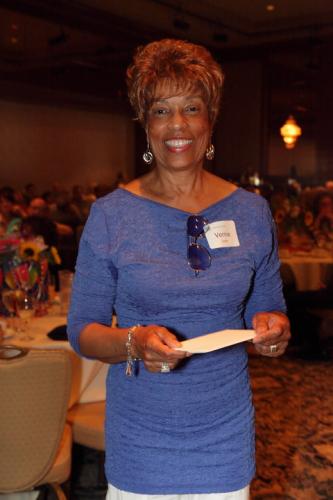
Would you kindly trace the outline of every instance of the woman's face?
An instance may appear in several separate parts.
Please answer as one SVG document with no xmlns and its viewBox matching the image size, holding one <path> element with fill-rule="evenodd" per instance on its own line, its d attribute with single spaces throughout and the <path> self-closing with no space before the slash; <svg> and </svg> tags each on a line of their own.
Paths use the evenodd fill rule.
<svg viewBox="0 0 333 500">
<path fill-rule="evenodd" d="M 157 167 L 162 168 L 181 170 L 185 170 L 189 168 L 201 168 L 207 147 L 209 143 L 211 135 L 211 125 L 209 119 L 207 107 L 201 95 L 196 91 L 184 93 L 164 92 L 164 97 L 162 92 L 158 93 L 148 113 L 147 128 L 147 132 L 151 148 L 155 158 Z"/>
</svg>

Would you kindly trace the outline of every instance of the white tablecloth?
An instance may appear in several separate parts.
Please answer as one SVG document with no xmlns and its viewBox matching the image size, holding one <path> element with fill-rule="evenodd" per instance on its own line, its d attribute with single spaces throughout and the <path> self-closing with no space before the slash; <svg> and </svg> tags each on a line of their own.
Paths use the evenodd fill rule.
<svg viewBox="0 0 333 500">
<path fill-rule="evenodd" d="M 333 257 L 331 254 L 316 250 L 312 252 L 289 254 L 286 252 L 280 252 L 280 258 L 282 266 L 289 266 L 293 274 L 298 292 L 299 291 L 315 291 L 325 287 L 333 277 Z"/>
<path fill-rule="evenodd" d="M 59 316 L 47 315 L 39 318 L 33 318 L 30 323 L 28 332 L 35 338 L 32 340 L 25 340 L 21 338 L 23 334 L 16 334 L 13 338 L 5 339 L 6 344 L 13 344 L 30 348 L 49 349 L 64 349 L 69 351 L 72 362 L 72 388 L 69 407 L 78 402 L 93 402 L 105 400 L 105 381 L 109 365 L 98 361 L 79 357 L 73 350 L 68 341 L 57 341 L 50 339 L 46 334 L 55 327 L 66 324 L 66 316 Z"/>
</svg>

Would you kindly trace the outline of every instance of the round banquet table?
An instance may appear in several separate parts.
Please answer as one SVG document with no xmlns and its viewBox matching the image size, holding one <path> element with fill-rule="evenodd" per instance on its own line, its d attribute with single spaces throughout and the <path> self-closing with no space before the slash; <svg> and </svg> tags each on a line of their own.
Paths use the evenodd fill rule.
<svg viewBox="0 0 333 500">
<path fill-rule="evenodd" d="M 288 252 L 281 249 L 280 254 L 282 280 L 283 278 L 286 266 L 291 270 L 294 278 L 297 291 L 315 291 L 326 287 L 333 279 L 333 256 L 332 254 L 321 249 L 316 249 L 309 252 Z"/>
<path fill-rule="evenodd" d="M 16 345 L 28 348 L 39 349 L 64 349 L 69 352 L 72 363 L 72 386 L 69 407 L 78 402 L 83 403 L 101 401 L 105 400 L 106 391 L 105 386 L 105 382 L 109 365 L 96 360 L 79 357 L 71 347 L 68 341 L 60 340 L 53 340 L 46 335 L 57 326 L 61 326 L 66 324 L 66 316 L 62 315 L 49 315 L 33 318 L 29 323 L 28 329 L 26 333 L 30 334 L 34 339 L 25 341 L 23 333 L 17 333 L 12 337 L 4 338 L 4 343 Z"/>
</svg>

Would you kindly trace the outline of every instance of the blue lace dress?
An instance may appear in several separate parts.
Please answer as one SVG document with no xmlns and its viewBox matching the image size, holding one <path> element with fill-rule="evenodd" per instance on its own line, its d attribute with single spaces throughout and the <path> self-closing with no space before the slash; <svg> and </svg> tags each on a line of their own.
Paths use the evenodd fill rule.
<svg viewBox="0 0 333 500">
<path fill-rule="evenodd" d="M 234 220 L 240 245 L 236 247 L 209 249 L 212 259 L 211 266 L 197 277 L 187 263 L 187 223 L 188 213 L 135 195 L 123 189 L 118 189 L 94 204 L 81 239 L 74 282 L 68 328 L 70 341 L 79 353 L 79 334 L 83 327 L 94 321 L 110 326 L 113 309 L 121 328 L 139 324 L 154 324 L 166 326 L 182 340 L 223 329 L 251 327 L 252 316 L 259 311 L 285 310 L 281 284 L 274 226 L 266 200 L 240 188 L 201 212 L 209 221 Z M 255 471 L 254 417 L 247 365 L 246 344 L 239 344 L 215 352 L 192 356 L 168 374 L 150 373 L 139 363 L 134 377 L 125 377 L 125 363 L 111 365 L 107 376 L 106 473 L 109 483 L 122 490 L 144 494 L 199 493 L 227 492 L 240 489 L 250 483 Z M 209 247 L 205 237 L 199 242 Z"/>
</svg>

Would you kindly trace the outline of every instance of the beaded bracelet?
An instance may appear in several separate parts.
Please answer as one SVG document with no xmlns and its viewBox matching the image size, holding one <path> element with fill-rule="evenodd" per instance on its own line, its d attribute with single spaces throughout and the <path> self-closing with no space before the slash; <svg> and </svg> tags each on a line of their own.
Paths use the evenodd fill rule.
<svg viewBox="0 0 333 500">
<path fill-rule="evenodd" d="M 132 343 L 133 335 L 135 331 L 141 325 L 138 325 L 140 324 L 130 327 L 127 334 L 127 341 L 125 345 L 126 345 L 127 355 L 126 370 L 125 372 L 127 376 L 132 376 L 133 372 L 133 362 L 137 360 L 137 358 L 133 358 L 132 353 Z"/>
</svg>

